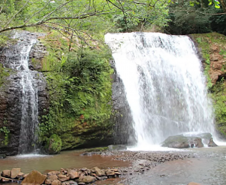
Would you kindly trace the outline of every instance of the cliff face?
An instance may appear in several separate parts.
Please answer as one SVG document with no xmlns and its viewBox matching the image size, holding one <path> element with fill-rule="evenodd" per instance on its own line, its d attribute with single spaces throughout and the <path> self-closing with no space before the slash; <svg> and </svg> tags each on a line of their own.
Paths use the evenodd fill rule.
<svg viewBox="0 0 226 185">
<path fill-rule="evenodd" d="M 196 34 L 192 35 L 193 40 L 194 39 L 198 46 L 203 59 L 203 61 L 204 71 L 207 77 L 207 84 L 211 98 L 212 98 L 215 112 L 216 127 L 220 134 L 224 137 L 226 137 L 226 79 L 225 81 L 226 74 L 226 36 L 216 33 L 209 33 L 207 34 Z"/>
<path fill-rule="evenodd" d="M 114 61 L 111 61 L 111 65 L 114 70 L 114 74 L 112 75 L 113 79 L 112 90 L 112 96 L 113 104 L 114 116 L 112 116 L 112 119 L 115 125 L 114 128 L 114 143 L 117 144 L 131 144 L 135 142 L 135 135 L 133 127 L 133 122 L 130 109 L 128 103 L 126 99 L 126 96 L 123 84 L 121 80 L 116 71 L 115 65 Z"/>
<path fill-rule="evenodd" d="M 21 58 L 20 53 L 19 54 L 20 48 L 16 45 L 7 45 L 9 46 L 2 47 L 0 51 L 0 65 L 2 66 L 1 71 L 5 73 L 5 76 L 1 76 L 2 84 L 0 84 L 0 154 L 12 155 L 16 155 L 18 152 L 19 143 L 20 139 L 21 123 L 22 115 L 22 103 L 21 76 L 16 68 L 13 68 L 12 65 L 15 64 L 16 65 Z M 39 105 L 38 109 L 40 117 L 43 113 L 43 109 L 48 109 L 48 95 L 47 95 L 45 79 L 40 76 L 38 72 L 36 72 L 37 80 L 37 86 Z M 37 44 L 32 50 L 29 56 L 29 68 L 35 71 L 36 69 L 32 64 L 32 60 L 34 59 L 38 61 L 44 56 L 44 50 L 37 49 L 39 44 Z M 28 32 L 23 32 L 25 37 L 30 38 L 38 37 L 38 35 L 32 34 Z"/>
</svg>

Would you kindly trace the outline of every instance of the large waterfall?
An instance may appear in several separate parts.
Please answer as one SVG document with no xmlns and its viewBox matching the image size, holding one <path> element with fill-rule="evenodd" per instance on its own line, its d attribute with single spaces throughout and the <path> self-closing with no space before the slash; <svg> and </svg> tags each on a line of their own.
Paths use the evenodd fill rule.
<svg viewBox="0 0 226 185">
<path fill-rule="evenodd" d="M 125 90 L 127 99 L 132 115 L 133 121 L 133 125 L 136 135 L 137 145 L 141 147 L 146 147 L 152 145 L 158 145 L 166 138 L 171 135 L 188 132 L 209 132 L 214 133 L 214 118 L 212 110 L 211 102 L 208 98 L 206 86 L 206 81 L 202 71 L 202 65 L 197 53 L 196 49 L 191 39 L 186 36 L 174 36 L 158 33 L 124 33 L 122 34 L 107 34 L 104 39 L 110 47 L 112 51 L 118 75 L 122 80 Z"/>
</svg>

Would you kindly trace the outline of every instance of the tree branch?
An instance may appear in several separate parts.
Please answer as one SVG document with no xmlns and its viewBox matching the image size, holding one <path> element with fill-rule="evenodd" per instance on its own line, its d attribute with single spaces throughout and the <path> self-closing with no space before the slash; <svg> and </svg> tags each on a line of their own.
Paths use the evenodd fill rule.
<svg viewBox="0 0 226 185">
<path fill-rule="evenodd" d="M 3 28 L 3 29 L 7 27 L 19 13 L 23 12 L 22 11 L 27 5 L 30 1 L 31 0 L 26 1 L 26 2 L 20 10 L 14 15 L 12 17 L 6 24 Z"/>
<path fill-rule="evenodd" d="M 89 13 L 78 16 L 70 17 L 51 17 L 45 20 L 42 20 L 32 24 L 25 24 L 17 26 L 14 26 L 6 28 L 0 29 L 0 33 L 11 30 L 15 29 L 19 29 L 27 27 L 32 27 L 41 25 L 45 23 L 48 23 L 48 21 L 55 20 L 60 20 L 75 19 L 79 20 L 80 19 L 84 19 L 89 17 L 102 15 L 107 14 L 109 14 L 109 12 L 91 12 L 93 13 Z"/>
</svg>

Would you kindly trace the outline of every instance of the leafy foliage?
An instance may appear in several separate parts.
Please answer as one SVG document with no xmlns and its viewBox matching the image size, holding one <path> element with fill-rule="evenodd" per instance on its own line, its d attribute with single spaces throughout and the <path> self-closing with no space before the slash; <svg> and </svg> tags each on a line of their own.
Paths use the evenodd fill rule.
<svg viewBox="0 0 226 185">
<path fill-rule="evenodd" d="M 48 43 L 47 48 L 49 54 L 43 61 L 43 63 L 49 63 L 48 65 L 44 65 L 46 70 L 50 71 L 46 73 L 47 78 L 50 102 L 50 109 L 45 111 L 49 113 L 42 117 L 42 121 L 39 126 L 40 130 L 39 136 L 42 141 L 47 141 L 51 134 L 56 134 L 61 137 L 64 133 L 73 132 L 73 136 L 77 136 L 84 132 L 91 130 L 100 129 L 107 129 L 111 124 L 109 121 L 111 114 L 112 107 L 111 104 L 111 75 L 113 71 L 110 66 L 109 61 L 111 56 L 109 51 L 103 48 L 99 49 L 91 49 L 87 47 L 79 47 L 70 51 L 68 51 L 68 41 L 63 38 L 62 36 L 58 35 L 58 44 L 55 44 L 55 40 L 51 38 L 58 33 L 54 32 L 42 41 Z"/>
<path fill-rule="evenodd" d="M 3 143 L 6 147 L 8 145 L 9 139 L 10 130 L 5 126 L 4 125 L 1 129 L 0 127 L 0 133 L 1 131 L 4 135 L 4 139 Z"/>
<path fill-rule="evenodd" d="M 208 6 L 208 1 L 204 0 L 202 4 L 200 3 L 195 3 L 192 7 L 190 1 L 180 1 L 176 3 L 170 5 L 169 13 L 171 21 L 165 31 L 174 34 L 183 34 L 200 33 L 204 33 L 211 32 L 211 23 L 210 19 L 212 16 L 212 14 L 216 13 L 217 10 L 215 9 L 213 5 L 212 6 Z"/>
<path fill-rule="evenodd" d="M 50 154 L 56 154 L 60 152 L 61 151 L 62 143 L 61 139 L 58 135 L 54 134 L 53 134 L 48 140 L 46 147 L 47 152 Z"/>
</svg>

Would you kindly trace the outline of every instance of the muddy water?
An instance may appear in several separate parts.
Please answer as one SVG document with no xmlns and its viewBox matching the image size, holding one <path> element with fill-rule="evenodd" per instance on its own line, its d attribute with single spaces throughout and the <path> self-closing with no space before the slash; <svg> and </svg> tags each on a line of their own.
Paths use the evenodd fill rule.
<svg viewBox="0 0 226 185">
<path fill-rule="evenodd" d="M 128 179 L 122 183 L 126 185 L 186 185 L 190 182 L 195 182 L 200 183 L 203 185 L 226 185 L 226 147 L 207 148 L 197 149 L 183 150 L 186 152 L 190 152 L 194 153 L 197 158 L 188 158 L 183 160 L 179 160 L 162 163 L 144 174 L 140 175 L 136 175 L 125 177 L 123 177 Z M 63 152 L 59 155 L 52 156 L 32 157 L 9 157 L 6 159 L 0 161 L 0 171 L 3 169 L 10 169 L 13 167 L 21 167 L 23 172 L 29 172 L 34 169 L 44 172 L 47 170 L 58 170 L 63 167 L 64 168 L 80 168 L 85 167 L 90 168 L 96 166 L 101 168 L 114 167 L 121 167 L 130 165 L 130 163 L 121 161 L 113 161 L 111 157 L 93 156 L 80 156 L 80 152 L 71 151 L 69 152 Z M 109 179 L 106 181 L 95 182 L 99 185 L 108 184 L 116 184 L 120 179 Z"/>
<path fill-rule="evenodd" d="M 85 167 L 90 168 L 97 166 L 101 168 L 116 167 L 120 167 L 127 166 L 130 164 L 127 162 L 118 161 L 114 161 L 113 162 L 112 157 L 101 156 L 97 155 L 89 156 L 80 156 L 81 152 L 82 151 L 68 151 L 64 152 L 60 152 L 62 153 L 59 155 L 50 155 L 52 156 L 46 155 L 28 155 L 16 156 L 8 157 L 5 159 L 0 159 L 0 171 L 5 169 L 9 169 L 18 167 L 21 168 L 22 172 L 27 173 L 31 172 L 33 170 L 37 170 L 43 173 L 44 172 L 50 170 L 60 170 L 60 168 L 81 168 Z"/>
<path fill-rule="evenodd" d="M 200 183 L 203 185 L 226 185 L 226 147 L 219 147 L 215 148 L 192 149 L 191 151 L 198 154 L 198 158 L 187 159 L 167 162 L 159 165 L 150 171 L 140 176 L 133 177 L 126 181 L 125 184 L 134 185 L 140 184 L 163 185 L 186 185 L 190 182 L 195 182 Z"/>
</svg>

